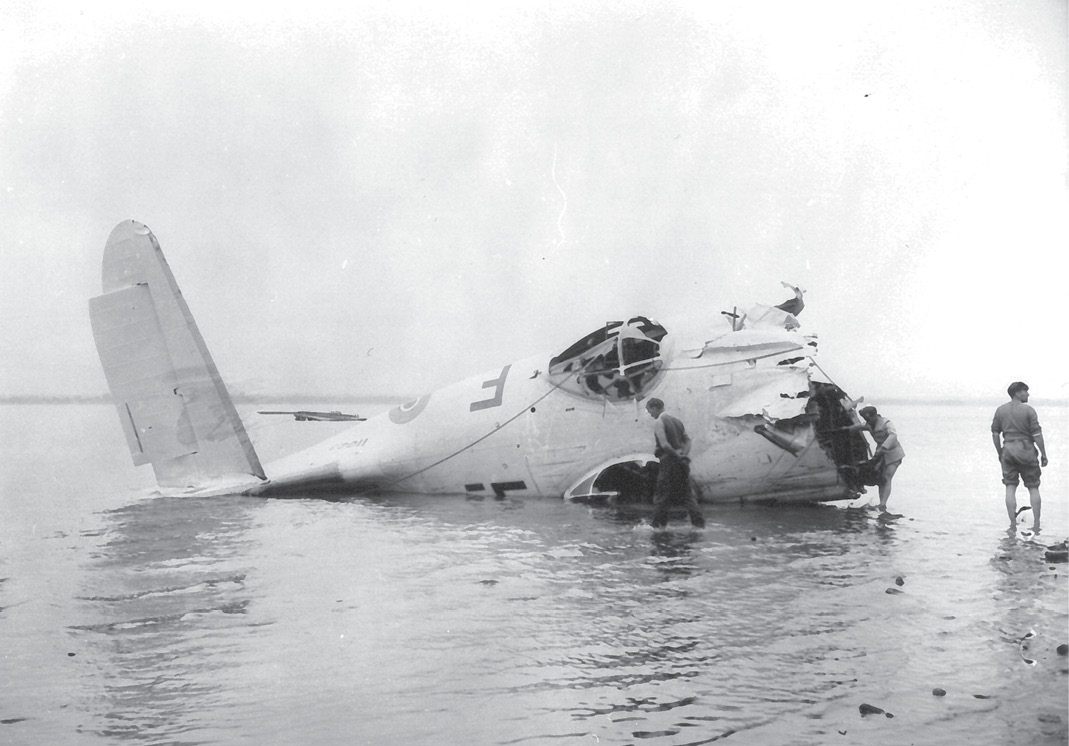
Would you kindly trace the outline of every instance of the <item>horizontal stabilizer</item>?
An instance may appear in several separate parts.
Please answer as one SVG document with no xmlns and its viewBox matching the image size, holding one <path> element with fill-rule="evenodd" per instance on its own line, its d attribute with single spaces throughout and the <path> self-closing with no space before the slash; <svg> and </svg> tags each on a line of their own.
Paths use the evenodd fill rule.
<svg viewBox="0 0 1069 746">
<path fill-rule="evenodd" d="M 260 410 L 257 414 L 268 415 L 289 415 L 294 417 L 296 421 L 366 421 L 367 418 L 354 414 L 343 413 L 339 411 L 322 412 L 302 410 L 290 411 L 268 411 Z"/>
<path fill-rule="evenodd" d="M 105 247 L 103 262 L 103 295 L 90 299 L 90 317 L 97 349 L 135 464 L 152 463 L 160 487 L 192 487 L 240 474 L 264 479 L 264 470 L 158 244 L 147 226 L 128 220 L 114 229 Z"/>
</svg>

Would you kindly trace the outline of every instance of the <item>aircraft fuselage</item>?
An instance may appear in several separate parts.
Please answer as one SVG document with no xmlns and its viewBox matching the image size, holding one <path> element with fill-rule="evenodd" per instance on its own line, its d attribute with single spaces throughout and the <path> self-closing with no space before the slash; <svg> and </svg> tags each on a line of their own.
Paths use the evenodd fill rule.
<svg viewBox="0 0 1069 746">
<path fill-rule="evenodd" d="M 268 482 L 250 491 L 259 494 L 324 490 L 390 491 L 446 494 L 572 496 L 576 488 L 616 463 L 655 461 L 652 424 L 639 399 L 597 400 L 571 393 L 546 373 L 546 356 L 529 358 L 468 379 L 381 414 L 307 450 L 266 466 Z M 759 412 L 718 417 L 716 402 L 735 403 L 734 389 L 762 390 L 770 378 L 780 379 L 789 374 L 783 367 L 760 367 L 746 360 L 710 366 L 703 361 L 675 359 L 671 369 L 647 395 L 661 397 L 684 422 L 692 439 L 692 480 L 705 501 L 736 501 L 755 497 L 783 501 L 844 500 L 857 494 L 838 476 L 837 465 L 816 440 L 812 421 L 792 429 L 806 445 L 798 455 L 761 436 L 753 429 L 764 421 Z M 796 386 L 808 389 L 804 376 L 795 371 Z"/>
<path fill-rule="evenodd" d="M 816 378 L 816 338 L 803 333 L 796 315 L 803 307 L 801 290 L 786 304 L 708 313 L 691 336 L 642 316 L 605 323 L 555 355 L 536 356 L 496 368 L 391 409 L 313 447 L 263 466 L 155 237 L 143 224 L 126 220 L 113 230 L 104 251 L 101 295 L 90 300 L 90 316 L 97 347 L 134 465 L 151 464 L 161 489 L 182 494 L 310 495 L 332 490 L 355 495 L 382 491 L 483 495 L 648 498 L 656 475 L 652 421 L 643 408 L 650 397 L 660 398 L 683 422 L 692 441 L 690 479 L 703 500 L 819 501 L 853 498 L 861 488 L 853 466 L 868 455 L 864 436 L 840 429 L 857 421 L 850 401 L 834 384 Z M 285 412 L 301 419 L 360 418 L 335 412 L 297 412 Z"/>
</svg>

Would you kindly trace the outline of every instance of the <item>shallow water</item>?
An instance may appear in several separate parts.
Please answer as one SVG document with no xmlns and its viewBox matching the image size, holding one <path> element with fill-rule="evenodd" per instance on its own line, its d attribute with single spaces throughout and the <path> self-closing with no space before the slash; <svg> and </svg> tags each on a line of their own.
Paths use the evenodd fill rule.
<svg viewBox="0 0 1069 746">
<path fill-rule="evenodd" d="M 1069 566 L 1044 562 L 1044 548 L 1069 536 L 1065 407 L 1038 407 L 1052 461 L 1044 475 L 1044 531 L 1036 537 L 1006 530 L 999 471 L 988 432 L 992 407 L 887 405 L 908 453 L 890 502 L 897 520 L 839 506 L 780 508 L 707 507 L 708 529 L 697 533 L 678 521 L 665 534 L 649 531 L 642 515 L 545 499 L 476 500 L 411 496 L 351 500 L 178 499 L 147 496 L 152 475 L 130 465 L 112 408 L 89 406 L 0 406 L 3 522 L 0 526 L 0 744 L 700 744 L 718 742 L 752 744 L 1065 744 L 1069 719 L 1067 658 L 1055 649 L 1069 640 Z M 255 425 L 251 433 L 261 451 L 278 448 L 276 426 Z M 886 713 L 861 716 L 862 703 Z"/>
</svg>

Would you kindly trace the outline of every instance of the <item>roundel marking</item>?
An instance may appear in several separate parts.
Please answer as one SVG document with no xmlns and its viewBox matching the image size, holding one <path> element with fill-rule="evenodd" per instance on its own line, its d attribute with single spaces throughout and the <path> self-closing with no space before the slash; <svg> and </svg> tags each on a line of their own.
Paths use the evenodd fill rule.
<svg viewBox="0 0 1069 746">
<path fill-rule="evenodd" d="M 413 401 L 400 405 L 390 410 L 388 414 L 390 420 L 396 424 L 405 424 L 416 418 L 423 410 L 426 406 L 430 398 L 430 394 L 426 394 Z"/>
</svg>

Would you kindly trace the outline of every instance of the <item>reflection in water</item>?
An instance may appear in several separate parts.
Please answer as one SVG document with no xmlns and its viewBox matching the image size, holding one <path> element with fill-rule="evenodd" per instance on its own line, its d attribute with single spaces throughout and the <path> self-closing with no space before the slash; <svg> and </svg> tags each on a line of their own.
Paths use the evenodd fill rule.
<svg viewBox="0 0 1069 746">
<path fill-rule="evenodd" d="M 1040 609 L 1047 605 L 1058 591 L 1057 571 L 1045 561 L 1046 545 L 1032 538 L 1018 537 L 1015 530 L 1011 530 L 999 541 L 998 552 L 991 558 L 991 565 L 995 570 L 998 578 L 995 599 L 1003 614 L 1002 630 L 1005 638 L 1017 641 L 1023 640 L 1031 629 L 1035 635 L 1036 630 L 1048 627 Z"/>
<path fill-rule="evenodd" d="M 636 515 L 549 501 L 475 501 L 395 496 L 374 500 L 296 501 L 152 499 L 109 513 L 106 539 L 84 574 L 86 622 L 73 628 L 97 649 L 106 707 L 93 706 L 95 721 L 86 728 L 106 737 L 203 743 L 207 731 L 237 727 L 233 681 L 262 679 L 271 670 L 302 693 L 293 703 L 305 728 L 315 730 L 318 693 L 302 688 L 305 668 L 325 666 L 324 656 L 348 661 L 344 671 L 390 671 L 372 690 L 393 707 L 395 722 L 405 725 L 408 741 L 442 735 L 443 726 L 424 732 L 416 716 L 438 698 L 446 709 L 471 696 L 502 698 L 526 718 L 550 701 L 552 710 L 611 742 L 605 723 L 634 739 L 698 743 L 761 727 L 777 716 L 811 707 L 818 698 L 836 698 L 865 652 L 865 613 L 854 608 L 853 589 L 882 573 L 898 547 L 894 524 L 870 512 L 821 507 L 722 510 L 711 515 L 705 531 L 682 526 L 654 532 Z M 301 629 L 334 631 L 298 645 Z M 534 740 L 557 735 L 533 719 Z M 498 656 L 504 647 L 511 662 L 503 671 Z"/>
<path fill-rule="evenodd" d="M 693 574 L 697 569 L 694 562 L 693 551 L 696 544 L 700 543 L 702 537 L 698 531 L 683 533 L 672 531 L 652 530 L 651 535 L 651 557 L 655 564 L 656 569 L 664 575 L 666 580 Z M 681 595 L 686 595 L 686 589 L 679 589 Z"/>
<path fill-rule="evenodd" d="M 8 676 L 0 682 L 0 742 L 44 746 L 60 743 L 289 744 L 650 744 L 661 746 L 720 742 L 765 746 L 826 743 L 955 745 L 969 738 L 1007 746 L 1066 743 L 1066 658 L 1056 647 L 1069 642 L 1066 564 L 1047 564 L 1042 546 L 1002 532 L 1005 514 L 988 441 L 961 439 L 960 432 L 987 433 L 991 410 L 926 406 L 896 410 L 896 424 L 918 445 L 891 501 L 902 519 L 829 506 L 709 509 L 704 532 L 677 521 L 665 534 L 652 534 L 643 515 L 546 499 L 471 500 L 413 496 L 353 500 L 139 499 L 114 492 L 115 476 L 130 466 L 123 442 L 115 456 L 92 447 L 91 432 L 114 428 L 113 408 L 34 410 L 17 420 L 28 426 L 0 444 L 66 441 L 46 453 L 8 448 L 4 467 L 13 491 L 0 526 L 0 624 Z M 1047 533 L 1067 525 L 1064 467 L 1054 463 L 1044 506 Z M 895 718 L 861 718 L 861 702 L 895 713 Z M 1048 447 L 1065 451 L 1055 428 Z"/>
<path fill-rule="evenodd" d="M 713 513 L 704 532 L 677 526 L 661 533 L 636 524 L 629 535 L 633 541 L 617 547 L 618 558 L 586 573 L 594 600 L 575 626 L 562 630 L 574 652 L 558 658 L 542 658 L 543 672 L 568 671 L 565 677 L 546 676 L 528 689 L 544 692 L 561 689 L 590 693 L 568 711 L 576 722 L 627 725 L 627 737 L 667 743 L 709 743 L 737 732 L 767 725 L 772 715 L 811 706 L 814 688 L 831 693 L 851 680 L 852 663 L 865 655 L 864 648 L 854 649 L 849 637 L 857 612 L 827 596 L 814 607 L 810 595 L 826 587 L 848 588 L 873 571 L 872 538 L 880 531 L 887 546 L 893 546 L 894 531 L 867 512 L 807 507 L 772 511 L 755 508 Z M 618 524 L 621 515 L 609 509 L 593 514 Z M 604 730 L 594 729 L 589 734 L 606 737 Z"/>
<path fill-rule="evenodd" d="M 974 627 L 949 618 L 992 619 L 964 608 L 942 609 L 923 585 L 943 568 L 916 564 L 916 548 L 931 543 L 908 518 L 888 519 L 871 511 L 816 507 L 711 510 L 704 531 L 678 524 L 655 533 L 637 515 L 546 500 L 475 501 L 395 495 L 376 500 L 146 500 L 109 513 L 91 559 L 80 570 L 79 623 L 71 626 L 96 689 L 83 703 L 83 731 L 107 740 L 197 744 L 241 740 L 260 743 L 373 743 L 541 743 L 570 737 L 584 742 L 682 744 L 710 743 L 729 736 L 755 743 L 778 743 L 795 731 L 806 734 L 798 743 L 820 743 L 855 726 L 860 700 L 896 712 L 898 728 L 928 705 L 889 691 L 927 693 L 937 684 L 955 694 L 953 673 L 931 677 L 930 659 L 953 660 L 947 670 L 985 670 L 987 652 L 966 642 Z M 995 699 L 970 699 L 987 692 L 961 685 L 970 698 L 946 717 L 997 712 Z M 1006 616 L 1003 649 L 1033 626 L 1037 642 L 1052 631 Z M 1009 599 L 1029 592 L 1012 572 L 993 585 Z M 1011 564 L 1033 561 L 1026 546 L 1000 546 Z M 961 572 L 951 565 L 947 579 L 960 584 Z M 936 711 L 923 722 L 943 722 Z M 1036 595 L 1039 610 L 1051 601 Z"/>
<path fill-rule="evenodd" d="M 248 502 L 236 499 L 157 498 L 140 501 L 106 514 L 112 524 L 84 575 L 85 593 L 80 597 L 90 621 L 73 627 L 89 649 L 95 648 L 106 702 L 97 722 L 84 727 L 106 737 L 157 742 L 178 742 L 196 726 L 198 714 L 219 691 L 209 672 L 228 665 L 229 634 L 248 625 L 245 615 L 250 602 L 245 591 L 245 571 L 240 567 L 244 532 L 249 523 Z"/>
<path fill-rule="evenodd" d="M 1066 675 L 1069 671 L 1064 654 L 1058 652 L 1058 647 L 1069 639 L 1063 619 L 1049 612 L 1064 592 L 1064 567 L 1046 562 L 1048 546 L 1031 535 L 1019 536 L 1014 528 L 1003 534 L 990 564 L 996 574 L 995 604 L 999 612 L 995 631 L 1001 644 L 994 652 L 1002 661 L 1010 681 L 1038 683 L 1038 693 L 1013 701 L 1014 712 L 1005 714 L 1002 720 L 1003 733 L 995 735 L 1004 743 L 1065 743 L 1069 734 L 1065 714 L 1067 695 Z M 1029 714 L 1030 728 L 1021 730 L 1016 723 L 1025 712 Z"/>
</svg>

